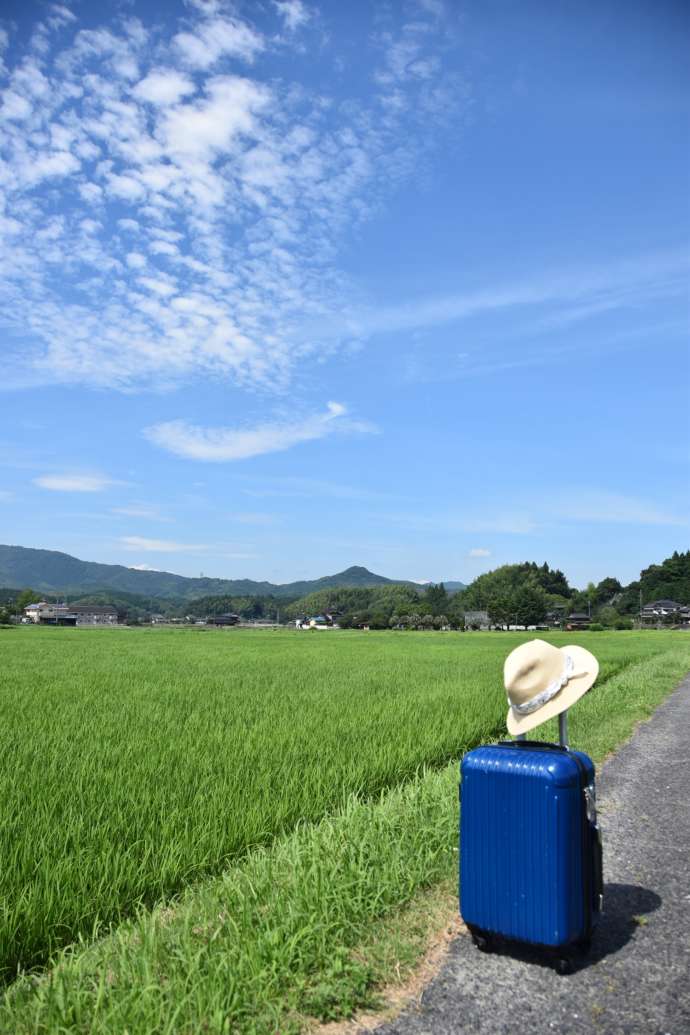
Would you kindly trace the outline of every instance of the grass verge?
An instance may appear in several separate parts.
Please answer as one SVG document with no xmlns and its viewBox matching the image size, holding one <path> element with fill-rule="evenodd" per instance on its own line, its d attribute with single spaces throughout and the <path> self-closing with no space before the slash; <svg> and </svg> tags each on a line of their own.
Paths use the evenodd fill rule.
<svg viewBox="0 0 690 1035">
<path fill-rule="evenodd" d="M 326 1020 L 347 1016 L 371 1003 L 407 944 L 424 942 L 419 933 L 406 942 L 403 924 L 374 925 L 414 902 L 421 891 L 448 879 L 454 868 L 457 824 L 457 766 L 453 764 L 437 771 L 421 770 L 414 779 L 367 802 L 353 797 L 339 814 L 314 825 L 302 826 L 265 848 L 256 850 L 220 878 L 192 887 L 178 899 L 141 913 L 94 944 L 82 942 L 58 954 L 46 974 L 21 976 L 5 994 L 0 1005 L 0 1031 L 10 1033 L 160 1033 L 291 1033 L 304 1028 L 306 1016 Z M 580 702 L 571 719 L 571 741 L 599 760 L 629 736 L 636 723 L 648 716 L 690 667 L 690 644 L 679 643 L 673 649 L 619 671 Z M 377 930 L 378 956 L 371 956 L 371 931 Z"/>
</svg>

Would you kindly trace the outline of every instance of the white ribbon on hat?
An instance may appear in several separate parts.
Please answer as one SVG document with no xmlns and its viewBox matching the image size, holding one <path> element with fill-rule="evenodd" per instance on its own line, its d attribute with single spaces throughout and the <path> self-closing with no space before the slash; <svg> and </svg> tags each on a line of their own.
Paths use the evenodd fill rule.
<svg viewBox="0 0 690 1035">
<path fill-rule="evenodd" d="M 521 716 L 530 714 L 541 707 L 557 695 L 564 686 L 566 686 L 574 671 L 574 662 L 571 656 L 566 654 L 563 672 L 559 678 L 554 681 L 544 690 L 526 702 L 518 704 L 513 703 L 508 696 L 509 703 L 514 712 Z"/>
</svg>

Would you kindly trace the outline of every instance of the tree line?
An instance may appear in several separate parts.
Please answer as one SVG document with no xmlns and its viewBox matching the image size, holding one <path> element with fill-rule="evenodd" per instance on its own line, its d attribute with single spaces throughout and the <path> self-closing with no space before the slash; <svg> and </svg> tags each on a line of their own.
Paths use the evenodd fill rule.
<svg viewBox="0 0 690 1035">
<path fill-rule="evenodd" d="M 563 572 L 544 563 L 527 562 L 505 565 L 478 576 L 466 589 L 450 594 L 441 582 L 416 589 L 409 585 L 391 584 L 373 587 L 331 587 L 296 599 L 268 596 L 209 596 L 193 600 L 152 598 L 118 591 L 101 591 L 70 599 L 70 603 L 114 605 L 121 619 L 135 623 L 149 620 L 153 612 L 169 618 L 204 617 L 231 612 L 246 620 L 291 621 L 303 616 L 337 612 L 337 621 L 342 628 L 367 624 L 372 628 L 438 628 L 442 627 L 463 628 L 473 612 L 487 612 L 492 625 L 540 625 L 549 615 L 556 619 L 581 611 L 606 628 L 626 628 L 643 603 L 667 597 L 690 605 L 690 550 L 675 553 L 660 564 L 652 564 L 640 573 L 640 578 L 625 587 L 613 576 L 579 589 L 570 586 Z M 40 594 L 32 590 L 0 589 L 0 623 L 22 613 L 24 606 L 41 599 L 58 600 L 55 595 Z"/>
</svg>

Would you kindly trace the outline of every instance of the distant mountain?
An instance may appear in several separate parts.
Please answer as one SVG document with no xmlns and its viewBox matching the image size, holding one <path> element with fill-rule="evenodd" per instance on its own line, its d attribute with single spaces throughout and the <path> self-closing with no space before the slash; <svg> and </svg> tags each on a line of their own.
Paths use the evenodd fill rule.
<svg viewBox="0 0 690 1035">
<path fill-rule="evenodd" d="M 353 566 L 340 573 L 317 579 L 284 584 L 274 584 L 265 581 L 192 578 L 165 572 L 133 569 L 123 566 L 83 561 L 61 552 L 4 545 L 0 545 L 0 586 L 23 588 L 29 587 L 39 592 L 69 594 L 112 590 L 152 597 L 193 599 L 212 595 L 299 597 L 328 587 L 373 587 L 388 584 L 405 584 L 421 590 L 415 583 L 391 579 L 375 574 L 360 566 Z"/>
</svg>

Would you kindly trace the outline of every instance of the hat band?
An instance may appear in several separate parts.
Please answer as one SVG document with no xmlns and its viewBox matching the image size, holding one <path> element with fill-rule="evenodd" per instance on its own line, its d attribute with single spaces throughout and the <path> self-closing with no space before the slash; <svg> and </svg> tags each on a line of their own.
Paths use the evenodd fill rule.
<svg viewBox="0 0 690 1035">
<path fill-rule="evenodd" d="M 509 697 L 509 702 L 514 712 L 521 716 L 530 714 L 540 708 L 554 698 L 568 682 L 574 670 L 574 663 L 571 655 L 565 655 L 565 662 L 563 671 L 560 677 L 554 681 L 544 690 L 526 702 L 519 704 L 513 703 Z"/>
</svg>

